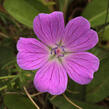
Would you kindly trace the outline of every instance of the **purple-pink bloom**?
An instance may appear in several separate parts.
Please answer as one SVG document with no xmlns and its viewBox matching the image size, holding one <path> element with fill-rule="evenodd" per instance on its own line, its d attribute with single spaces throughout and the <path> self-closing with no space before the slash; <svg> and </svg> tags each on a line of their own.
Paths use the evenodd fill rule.
<svg viewBox="0 0 109 109">
<path fill-rule="evenodd" d="M 39 40 L 34 39 L 36 38 L 22 38 L 22 37 L 18 40 L 17 47 L 18 52 L 17 57 L 17 62 L 20 67 L 25 70 L 32 70 L 39 69 L 36 74 L 34 78 L 34 85 L 37 90 L 41 92 L 48 92 L 53 95 L 57 95 L 61 94 L 66 90 L 67 86 L 68 79 L 67 74 L 73 80 L 78 83 L 82 85 L 90 83 L 93 78 L 94 72 L 98 71 L 99 64 L 99 60 L 97 57 L 90 53 L 86 52 L 86 50 L 88 50 L 92 48 L 97 44 L 98 40 L 98 36 L 96 32 L 94 30 L 90 29 L 90 25 L 88 21 L 84 18 L 80 16 L 70 20 L 66 26 L 64 26 L 64 22 L 63 13 L 61 12 L 54 12 L 50 14 L 40 14 L 34 18 L 33 27 L 35 33 L 39 39 Z"/>
</svg>

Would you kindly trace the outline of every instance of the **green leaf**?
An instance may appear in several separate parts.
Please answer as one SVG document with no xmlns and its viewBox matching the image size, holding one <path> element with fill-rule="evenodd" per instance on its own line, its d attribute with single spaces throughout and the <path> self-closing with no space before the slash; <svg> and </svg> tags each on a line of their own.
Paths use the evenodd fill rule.
<svg viewBox="0 0 109 109">
<path fill-rule="evenodd" d="M 0 46 L 0 67 L 4 66 L 6 64 L 11 61 L 15 58 L 14 52 L 11 48 L 5 47 Z"/>
<path fill-rule="evenodd" d="M 108 57 L 104 59 L 103 59 L 100 64 L 100 66 L 98 72 L 95 73 L 95 76 L 93 80 L 87 87 L 86 100 L 89 102 L 98 102 L 102 100 L 106 97 L 109 96 L 109 75 L 108 77 L 109 73 L 109 57 Z"/>
<path fill-rule="evenodd" d="M 70 3 L 74 0 L 58 0 L 59 4 L 59 10 L 64 12 L 64 10 L 67 10 L 69 3 Z"/>
<path fill-rule="evenodd" d="M 63 96 L 58 96 L 50 102 L 60 109 L 78 109 L 76 107 L 72 105 L 67 101 L 66 100 Z M 84 109 L 104 109 L 106 108 L 95 105 L 83 102 L 75 100 L 71 100 L 75 103 L 76 103 L 76 104 Z"/>
<path fill-rule="evenodd" d="M 66 94 L 67 96 L 77 100 L 84 100 L 85 98 L 85 94 L 86 90 L 85 86 L 81 85 L 80 85 L 76 83 L 72 80 L 69 78 L 68 87 L 67 86 Z"/>
<path fill-rule="evenodd" d="M 103 36 L 100 36 L 104 39 L 102 40 L 106 40 L 109 41 L 109 25 L 107 26 L 106 26 L 104 31 Z"/>
<path fill-rule="evenodd" d="M 33 22 L 34 17 L 38 15 L 36 14 L 43 13 L 48 13 L 48 8 L 44 5 L 38 0 L 5 0 L 4 5 L 5 9 L 17 20 L 23 24 L 25 24 L 27 26 L 32 28 Z"/>
<path fill-rule="evenodd" d="M 99 0 L 101 1 L 97 0 L 91 0 L 93 1 L 89 3 L 82 14 L 82 16 L 86 18 L 91 22 L 91 26 L 94 27 L 105 23 L 106 14 L 107 8 L 107 6 L 108 0 Z M 109 18 L 108 16 L 108 20 L 109 22 Z"/>
<path fill-rule="evenodd" d="M 20 86 L 29 85 L 27 84 L 31 81 L 33 81 L 36 71 L 35 73 L 31 71 L 29 71 L 21 70 L 19 74 L 20 81 L 19 85 L 20 83 Z M 22 84 L 21 85 L 21 83 L 22 83 Z"/>
<path fill-rule="evenodd" d="M 44 5 L 49 6 L 57 4 L 53 1 L 51 1 L 39 0 L 40 1 L 41 1 Z"/>
<path fill-rule="evenodd" d="M 60 11 L 63 11 L 65 2 L 65 0 L 60 0 L 58 1 L 59 3 L 59 7 Z"/>
<path fill-rule="evenodd" d="M 4 97 L 4 102 L 8 109 L 37 109 L 35 107 L 30 100 L 26 97 L 22 95 L 18 94 L 6 94 Z"/>
<path fill-rule="evenodd" d="M 94 49 L 89 50 L 92 54 L 96 55 L 100 60 L 102 60 L 107 57 L 108 57 L 109 53 L 109 51 L 103 48 L 97 47 L 92 48 Z"/>
</svg>

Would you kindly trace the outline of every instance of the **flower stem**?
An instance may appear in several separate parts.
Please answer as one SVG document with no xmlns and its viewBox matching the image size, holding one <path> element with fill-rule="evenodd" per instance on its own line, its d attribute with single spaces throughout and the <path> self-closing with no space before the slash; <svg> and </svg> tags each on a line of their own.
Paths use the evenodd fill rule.
<svg viewBox="0 0 109 109">
<path fill-rule="evenodd" d="M 42 92 L 37 92 L 39 93 L 32 94 L 31 97 L 34 97 L 39 95 L 44 93 Z"/>
<path fill-rule="evenodd" d="M 7 79 L 17 77 L 17 75 L 7 75 L 9 76 L 4 76 L 0 77 L 0 79 Z"/>
<path fill-rule="evenodd" d="M 0 91 L 1 91 L 7 88 L 7 85 L 6 85 L 2 87 L 1 86 Z"/>
<path fill-rule="evenodd" d="M 76 91 L 72 91 L 69 89 L 65 90 L 68 91 L 70 93 L 75 94 L 79 94 L 81 92 Z"/>
<path fill-rule="evenodd" d="M 0 87 L 0 91 L 4 90 L 5 89 L 9 87 L 6 85 L 2 86 L 4 87 Z M 16 83 L 12 82 L 12 86 L 16 85 L 14 84 Z"/>
<path fill-rule="evenodd" d="M 41 109 L 39 107 L 32 98 L 28 91 L 27 90 L 25 86 L 23 87 L 26 94 L 31 101 L 37 109 Z"/>
<path fill-rule="evenodd" d="M 54 100 L 52 99 L 56 98 L 57 95 L 55 95 L 51 97 L 50 100 Z"/>
<path fill-rule="evenodd" d="M 64 94 L 63 93 L 64 98 L 71 104 L 79 109 L 84 109 L 82 108 L 73 102 Z"/>
<path fill-rule="evenodd" d="M 64 12 L 64 18 L 66 22 L 66 20 L 67 8 L 69 0 L 65 0 L 63 12 Z"/>
<path fill-rule="evenodd" d="M 0 32 L 0 36 L 2 36 L 6 38 L 10 38 L 4 33 Z"/>
</svg>

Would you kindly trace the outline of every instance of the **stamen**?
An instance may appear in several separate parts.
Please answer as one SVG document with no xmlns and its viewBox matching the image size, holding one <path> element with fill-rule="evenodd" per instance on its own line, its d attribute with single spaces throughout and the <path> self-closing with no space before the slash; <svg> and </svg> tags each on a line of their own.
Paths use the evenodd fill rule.
<svg viewBox="0 0 109 109">
<path fill-rule="evenodd" d="M 53 51 L 56 56 L 56 49 L 59 47 L 56 47 L 51 50 L 51 54 L 53 54 Z"/>
<path fill-rule="evenodd" d="M 60 46 L 57 44 L 55 45 L 58 47 L 53 48 L 51 51 L 51 55 L 56 55 L 56 57 L 64 57 L 65 49 L 64 51 L 64 46 Z"/>
</svg>

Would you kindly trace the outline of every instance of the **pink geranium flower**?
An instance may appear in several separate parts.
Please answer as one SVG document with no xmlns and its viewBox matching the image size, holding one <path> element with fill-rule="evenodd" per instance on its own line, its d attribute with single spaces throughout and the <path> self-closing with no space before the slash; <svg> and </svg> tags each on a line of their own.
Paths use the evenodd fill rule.
<svg viewBox="0 0 109 109">
<path fill-rule="evenodd" d="M 99 60 L 97 57 L 90 53 L 86 52 L 86 50 L 88 50 L 92 48 L 97 44 L 98 40 L 98 36 L 96 32 L 94 30 L 90 29 L 90 25 L 88 21 L 84 18 L 80 16 L 73 19 L 69 21 L 65 28 L 64 23 L 63 13 L 61 12 L 54 12 L 50 14 L 40 14 L 34 18 L 33 27 L 35 33 L 39 39 L 39 40 L 34 39 L 36 38 L 20 38 L 18 41 L 17 45 L 18 53 L 17 58 L 17 62 L 20 67 L 25 70 L 32 70 L 39 69 L 36 74 L 34 78 L 34 85 L 37 90 L 41 92 L 48 92 L 53 95 L 58 95 L 62 93 L 66 90 L 67 86 L 68 79 L 67 74 L 73 80 L 77 83 L 81 84 L 82 85 L 90 83 L 93 78 L 94 72 L 98 70 L 99 64 Z"/>
</svg>

